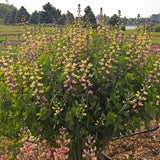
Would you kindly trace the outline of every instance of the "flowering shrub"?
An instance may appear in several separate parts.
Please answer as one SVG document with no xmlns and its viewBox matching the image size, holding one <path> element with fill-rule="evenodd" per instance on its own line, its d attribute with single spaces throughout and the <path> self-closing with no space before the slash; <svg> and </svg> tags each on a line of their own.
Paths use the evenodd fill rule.
<svg viewBox="0 0 160 160">
<path fill-rule="evenodd" d="M 46 140 L 41 141 L 40 136 L 37 138 L 31 135 L 30 131 L 25 129 L 23 131 L 22 129 L 22 134 L 23 135 L 19 134 L 19 137 L 21 137 L 21 140 L 19 140 L 20 145 L 21 143 L 20 152 L 16 155 L 16 159 L 19 160 L 23 159 L 28 160 L 30 159 L 35 160 L 45 160 L 50 159 L 51 154 L 50 147 L 49 149 L 47 142 L 46 144 Z"/>
<path fill-rule="evenodd" d="M 158 119 L 160 114 L 159 103 L 160 96 L 159 89 L 159 75 L 160 77 L 159 64 L 160 60 L 158 55 L 152 56 L 149 53 L 150 42 L 149 41 L 150 37 L 146 28 L 138 28 L 134 36 L 125 37 L 123 32 L 118 28 L 113 29 L 99 24 L 96 30 L 89 27 L 85 28 L 78 22 L 73 26 L 65 26 L 64 28 L 56 26 L 49 28 L 54 35 L 47 34 L 47 28 L 36 28 L 29 27 L 24 35 L 25 40 L 24 44 L 20 45 L 16 55 L 9 50 L 6 56 L 2 56 L 0 62 L 0 92 L 0 124 L 1 122 L 0 134 L 9 137 L 16 136 L 21 128 L 21 120 L 23 119 L 28 128 L 34 136 L 41 135 L 43 139 L 47 139 L 50 144 L 55 146 L 59 133 L 58 131 L 63 125 L 69 133 L 70 143 L 70 149 L 62 146 L 68 143 L 62 140 L 64 138 L 61 134 L 61 141 L 58 142 L 61 148 L 55 151 L 54 156 L 58 158 L 67 158 L 66 152 L 69 153 L 70 159 L 74 159 L 81 160 L 85 148 L 86 136 L 90 135 L 96 140 L 91 152 L 85 150 L 86 156 L 90 154 L 98 159 L 102 151 L 109 140 L 122 134 L 129 134 L 144 125 L 149 128 L 149 121 L 155 117 Z M 95 150 L 95 156 L 91 153 Z M 29 143 L 27 147 L 33 146 Z"/>
</svg>

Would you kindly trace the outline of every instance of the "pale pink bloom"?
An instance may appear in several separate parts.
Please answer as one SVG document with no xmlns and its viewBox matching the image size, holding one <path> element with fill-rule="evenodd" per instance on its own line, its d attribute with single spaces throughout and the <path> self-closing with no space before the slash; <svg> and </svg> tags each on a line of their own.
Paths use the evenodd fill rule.
<svg viewBox="0 0 160 160">
<path fill-rule="evenodd" d="M 84 83 L 80 84 L 84 87 L 87 85 Z"/>
<path fill-rule="evenodd" d="M 39 93 L 43 93 L 45 91 L 41 90 L 40 89 Z"/>
<path fill-rule="evenodd" d="M 88 94 L 93 94 L 93 91 L 91 90 L 89 90 Z"/>
<path fill-rule="evenodd" d="M 68 84 L 64 84 L 65 89 L 67 86 L 68 88 Z"/>
<path fill-rule="evenodd" d="M 88 86 L 92 86 L 94 84 L 89 83 Z"/>
<path fill-rule="evenodd" d="M 69 148 L 67 147 L 65 147 L 64 151 L 67 152 L 69 152 Z"/>
<path fill-rule="evenodd" d="M 48 151 L 46 155 L 46 159 L 49 159 L 51 155 L 51 151 Z"/>
<path fill-rule="evenodd" d="M 72 80 L 72 82 L 73 84 L 78 83 L 74 80 Z"/>
<path fill-rule="evenodd" d="M 74 87 L 73 90 L 76 91 L 77 91 L 77 88 Z"/>
</svg>

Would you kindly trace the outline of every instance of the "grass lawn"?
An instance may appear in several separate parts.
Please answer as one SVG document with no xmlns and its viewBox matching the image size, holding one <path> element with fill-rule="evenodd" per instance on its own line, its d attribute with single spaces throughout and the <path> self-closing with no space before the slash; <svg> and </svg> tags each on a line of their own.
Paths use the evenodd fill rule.
<svg viewBox="0 0 160 160">
<path fill-rule="evenodd" d="M 0 34 L 8 34 L 6 35 L 11 34 L 22 34 L 23 32 L 22 26 L 18 25 L 0 25 Z"/>
</svg>

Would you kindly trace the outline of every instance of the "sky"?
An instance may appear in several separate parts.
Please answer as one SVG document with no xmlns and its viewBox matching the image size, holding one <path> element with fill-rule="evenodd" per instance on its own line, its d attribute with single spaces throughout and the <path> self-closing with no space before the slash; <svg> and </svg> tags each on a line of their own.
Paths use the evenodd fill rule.
<svg viewBox="0 0 160 160">
<path fill-rule="evenodd" d="M 84 9 L 89 5 L 96 16 L 100 13 L 100 8 L 103 8 L 103 13 L 110 17 L 114 14 L 118 14 L 118 10 L 121 10 L 122 17 L 132 18 L 136 18 L 139 13 L 143 18 L 151 16 L 153 14 L 159 14 L 160 12 L 160 0 L 8 0 L 10 5 L 14 5 L 18 9 L 22 6 L 24 6 L 30 14 L 35 11 L 35 10 L 40 11 L 42 10 L 42 6 L 49 2 L 57 9 L 61 9 L 61 13 L 67 13 L 67 9 L 68 10 L 75 15 L 76 17 L 77 13 L 78 4 L 81 4 L 82 16 L 84 13 Z M 6 0 L 0 0 L 0 3 L 6 3 Z"/>
</svg>

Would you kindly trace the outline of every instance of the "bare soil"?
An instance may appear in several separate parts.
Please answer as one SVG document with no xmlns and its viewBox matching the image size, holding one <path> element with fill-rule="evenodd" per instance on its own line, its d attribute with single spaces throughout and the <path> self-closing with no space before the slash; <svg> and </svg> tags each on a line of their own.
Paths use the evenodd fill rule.
<svg viewBox="0 0 160 160">
<path fill-rule="evenodd" d="M 104 151 L 111 159 L 116 160 L 160 160 L 160 128 L 157 129 L 157 130 L 150 132 L 137 135 L 130 137 L 125 138 L 111 142 L 106 147 Z M 159 123 L 154 120 L 154 121 L 151 122 L 151 128 L 155 128 L 155 127 L 159 126 Z M 144 131 L 146 130 L 143 126 L 140 131 L 137 130 L 136 132 Z M 105 160 L 103 157 L 102 160 Z"/>
</svg>

